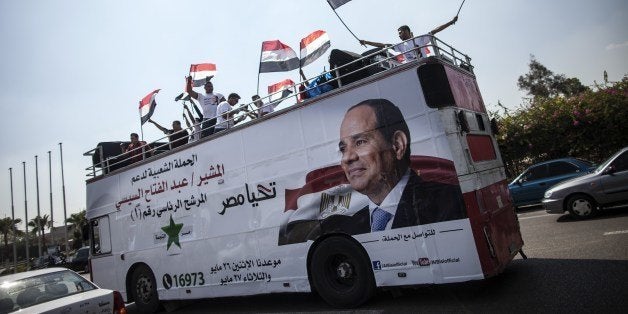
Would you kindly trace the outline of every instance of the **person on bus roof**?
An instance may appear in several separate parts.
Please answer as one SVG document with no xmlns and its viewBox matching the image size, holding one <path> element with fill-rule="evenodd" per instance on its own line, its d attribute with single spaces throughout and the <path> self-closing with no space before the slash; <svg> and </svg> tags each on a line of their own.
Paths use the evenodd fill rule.
<svg viewBox="0 0 628 314">
<path fill-rule="evenodd" d="M 199 94 L 193 90 L 192 81 L 192 77 L 188 76 L 186 79 L 186 92 L 200 103 L 203 113 L 203 120 L 201 137 L 205 137 L 214 133 L 214 127 L 216 123 L 216 113 L 217 107 L 220 102 L 225 101 L 225 99 L 223 95 L 219 93 L 214 93 L 214 88 L 211 82 L 212 75 L 206 78 L 206 82 L 204 86 L 205 94 Z"/>
<path fill-rule="evenodd" d="M 134 163 L 142 160 L 145 152 L 147 153 L 150 148 L 145 144 L 147 143 L 143 141 L 139 141 L 139 135 L 136 133 L 130 133 L 130 143 L 128 144 L 121 143 L 120 145 L 123 152 L 126 154 L 125 159 L 130 157 L 130 162 Z"/>
<path fill-rule="evenodd" d="M 237 118 L 234 118 L 236 114 L 240 111 L 240 108 L 232 111 L 232 107 L 236 105 L 240 99 L 240 96 L 236 93 L 232 93 L 228 96 L 227 100 L 220 103 L 217 108 L 217 122 L 215 128 L 215 133 L 232 127 L 244 119 L 247 115 L 243 115 Z"/>
<path fill-rule="evenodd" d="M 180 121 L 176 120 L 172 122 L 172 129 L 167 129 L 151 119 L 147 120 L 152 123 L 165 134 L 168 135 L 169 140 L 170 144 L 170 150 L 175 148 L 187 144 L 189 135 L 188 131 L 182 129 Z"/>
<path fill-rule="evenodd" d="M 407 62 L 416 59 L 418 54 L 419 58 L 423 56 L 422 52 L 417 49 L 417 47 L 425 47 L 426 45 L 430 45 L 430 40 L 429 36 L 425 37 L 422 36 L 415 38 L 408 25 L 403 25 L 398 28 L 398 33 L 399 37 L 403 42 L 394 46 L 393 49 L 404 56 L 404 62 Z M 434 35 L 439 32 L 456 23 L 458 18 L 456 15 L 452 20 L 428 32 L 428 35 Z M 386 44 L 364 40 L 360 40 L 360 44 L 364 45 L 368 45 L 380 48 L 390 47 L 393 44 Z M 425 49 L 430 49 L 426 47 Z"/>
</svg>

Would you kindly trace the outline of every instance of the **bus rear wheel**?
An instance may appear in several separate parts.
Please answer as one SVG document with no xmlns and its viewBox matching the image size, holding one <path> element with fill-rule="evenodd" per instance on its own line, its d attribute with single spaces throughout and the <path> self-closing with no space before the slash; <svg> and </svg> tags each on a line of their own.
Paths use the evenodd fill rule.
<svg viewBox="0 0 628 314">
<path fill-rule="evenodd" d="M 132 277 L 132 291 L 135 303 L 140 313 L 152 313 L 156 312 L 159 306 L 159 301 L 156 287 L 156 283 L 154 275 L 148 266 L 140 265 L 134 271 Z"/>
<path fill-rule="evenodd" d="M 375 294 L 375 282 L 369 258 L 365 251 L 355 242 L 345 237 L 332 237 L 324 240 L 315 249 L 310 260 L 310 269 L 312 284 L 319 295 L 329 304 L 335 307 L 349 308 L 356 307 L 364 303 Z"/>
</svg>

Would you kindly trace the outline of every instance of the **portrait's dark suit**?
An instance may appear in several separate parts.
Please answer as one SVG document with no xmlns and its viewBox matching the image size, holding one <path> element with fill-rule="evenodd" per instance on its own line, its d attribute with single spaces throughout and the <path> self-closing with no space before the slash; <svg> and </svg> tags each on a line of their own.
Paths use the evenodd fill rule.
<svg viewBox="0 0 628 314">
<path fill-rule="evenodd" d="M 392 228 L 398 228 L 466 218 L 466 212 L 459 185 L 455 185 L 423 180 L 412 170 L 409 178 L 398 205 L 392 224 Z M 279 244 L 298 243 L 316 239 L 320 235 L 333 232 L 341 232 L 353 235 L 371 232 L 370 221 L 370 212 L 367 205 L 352 216 L 340 215 L 332 215 L 322 220 L 303 220 L 290 222 L 280 230 Z"/>
</svg>

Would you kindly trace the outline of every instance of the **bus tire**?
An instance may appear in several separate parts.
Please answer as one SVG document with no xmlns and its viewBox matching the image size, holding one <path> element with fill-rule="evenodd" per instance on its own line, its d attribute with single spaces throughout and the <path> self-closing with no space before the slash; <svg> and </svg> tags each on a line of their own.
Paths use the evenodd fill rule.
<svg viewBox="0 0 628 314">
<path fill-rule="evenodd" d="M 150 268 L 144 265 L 139 265 L 133 272 L 131 284 L 134 301 L 137 308 L 140 313 L 153 313 L 157 311 L 160 304 L 156 288 L 156 281 L 154 275 L 150 269 Z"/>
<path fill-rule="evenodd" d="M 324 301 L 335 307 L 346 308 L 356 307 L 364 303 L 375 294 L 375 282 L 370 260 L 367 254 L 357 243 L 345 237 L 338 237 L 325 238 L 314 250 L 310 262 L 311 284 Z"/>
</svg>

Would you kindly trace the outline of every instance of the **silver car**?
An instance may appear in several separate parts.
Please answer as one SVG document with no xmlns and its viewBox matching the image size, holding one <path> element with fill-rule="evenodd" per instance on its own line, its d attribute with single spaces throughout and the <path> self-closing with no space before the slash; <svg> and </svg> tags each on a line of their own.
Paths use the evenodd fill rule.
<svg viewBox="0 0 628 314">
<path fill-rule="evenodd" d="M 72 271 L 64 268 L 49 268 L 40 270 L 29 271 L 0 277 L 0 313 L 18 312 L 23 313 L 126 313 L 125 305 L 119 292 L 106 289 L 101 289 L 83 277 Z"/>
<path fill-rule="evenodd" d="M 568 210 L 574 216 L 578 218 L 586 218 L 595 214 L 599 209 L 628 202 L 628 146 L 619 151 L 603 163 L 592 173 L 559 183 L 546 191 L 542 203 L 546 211 L 553 214 L 561 214 Z"/>
</svg>

